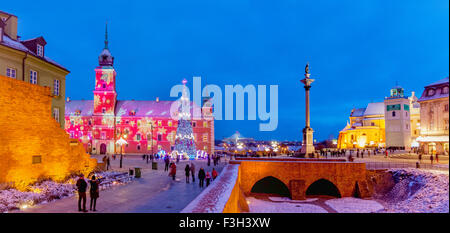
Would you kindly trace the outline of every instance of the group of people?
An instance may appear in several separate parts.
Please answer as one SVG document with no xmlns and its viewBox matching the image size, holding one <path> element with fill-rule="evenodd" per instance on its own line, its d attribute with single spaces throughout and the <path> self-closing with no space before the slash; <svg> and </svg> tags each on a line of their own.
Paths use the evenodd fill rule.
<svg viewBox="0 0 450 233">
<path fill-rule="evenodd" d="M 83 174 L 82 173 L 76 183 L 77 188 L 78 192 L 78 211 L 87 212 L 86 207 L 86 193 L 88 186 L 89 183 L 90 187 L 89 192 L 90 194 L 90 210 L 92 211 L 96 211 L 96 202 L 99 197 L 99 189 L 100 181 L 93 175 L 90 180 L 86 181 Z"/>
<path fill-rule="evenodd" d="M 218 175 L 217 171 L 213 168 L 211 174 L 209 171 L 207 172 L 202 168 L 201 167 L 198 173 L 199 185 L 200 187 L 204 187 L 205 179 L 206 181 L 206 187 L 210 185 L 211 179 L 214 180 L 216 179 Z M 189 163 L 191 164 L 186 164 L 185 170 L 186 182 L 187 183 L 191 182 L 190 181 L 190 175 L 192 178 L 192 182 L 195 183 L 195 167 L 194 163 Z"/>
</svg>

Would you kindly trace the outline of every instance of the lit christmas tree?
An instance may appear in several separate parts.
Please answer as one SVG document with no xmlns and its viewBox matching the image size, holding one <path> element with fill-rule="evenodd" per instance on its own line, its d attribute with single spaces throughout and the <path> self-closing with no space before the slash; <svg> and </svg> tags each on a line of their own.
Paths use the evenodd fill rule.
<svg viewBox="0 0 450 233">
<path fill-rule="evenodd" d="M 178 152 L 178 154 L 187 154 L 191 158 L 195 158 L 196 152 L 194 137 L 193 131 L 191 123 L 190 102 L 189 97 L 187 93 L 187 89 L 186 85 L 187 81 L 185 78 L 182 83 L 184 85 L 181 99 L 179 102 L 178 124 L 175 141 L 175 145 L 174 150 Z"/>
</svg>

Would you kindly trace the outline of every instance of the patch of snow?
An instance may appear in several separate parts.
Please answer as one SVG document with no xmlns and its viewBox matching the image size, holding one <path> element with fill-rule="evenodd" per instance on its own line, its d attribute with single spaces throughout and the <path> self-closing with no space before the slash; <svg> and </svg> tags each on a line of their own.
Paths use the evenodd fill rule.
<svg viewBox="0 0 450 233">
<path fill-rule="evenodd" d="M 281 202 L 276 202 L 261 200 L 251 197 L 247 197 L 247 201 L 249 208 L 249 212 L 254 213 L 328 213 L 325 209 L 317 205 L 310 204 L 294 203 Z"/>
<path fill-rule="evenodd" d="M 309 202 L 313 202 L 318 200 L 318 198 L 308 198 L 305 200 L 293 200 L 287 197 L 269 197 L 270 200 L 276 202 L 285 202 L 298 203 Z"/>
<path fill-rule="evenodd" d="M 396 183 L 392 190 L 381 199 L 386 202 L 387 208 L 384 212 L 407 213 L 449 213 L 449 177 L 448 172 L 435 171 L 415 169 L 411 168 L 412 169 L 391 169 L 387 172 L 391 172 Z"/>
<path fill-rule="evenodd" d="M 378 212 L 385 209 L 385 207 L 378 202 L 374 200 L 361 199 L 357 198 L 349 197 L 343 197 L 345 198 L 340 198 L 332 199 L 325 201 L 325 204 L 329 206 L 335 210 L 339 213 L 373 213 Z"/>
<path fill-rule="evenodd" d="M 12 188 L 0 190 L 0 213 L 22 208 L 26 208 L 38 204 L 44 204 L 59 199 L 72 196 L 76 193 L 76 187 L 75 183 L 78 178 L 72 178 L 63 183 L 59 183 L 49 180 L 34 184 L 28 187 L 28 191 L 21 191 Z M 115 185 L 128 183 L 133 179 L 128 174 L 124 174 L 117 172 L 101 172 L 94 175 L 101 180 L 100 186 L 100 190 L 103 190 Z"/>
</svg>

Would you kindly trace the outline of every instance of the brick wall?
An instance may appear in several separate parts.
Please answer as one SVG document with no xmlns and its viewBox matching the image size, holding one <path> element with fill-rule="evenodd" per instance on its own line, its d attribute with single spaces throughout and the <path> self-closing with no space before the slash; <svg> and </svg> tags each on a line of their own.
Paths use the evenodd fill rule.
<svg viewBox="0 0 450 233">
<path fill-rule="evenodd" d="M 51 103 L 50 88 L 31 84 L 22 81 L 0 76 L 0 183 L 12 183 L 18 188 L 35 181 L 39 178 L 49 177 L 55 180 L 61 180 L 71 173 L 76 172 L 89 173 L 96 165 L 96 159 L 91 159 L 82 146 L 77 140 L 70 139 L 68 135 L 51 116 Z M 35 162 L 38 162 L 39 155 L 41 162 L 33 164 L 33 156 L 35 156 Z"/>
</svg>

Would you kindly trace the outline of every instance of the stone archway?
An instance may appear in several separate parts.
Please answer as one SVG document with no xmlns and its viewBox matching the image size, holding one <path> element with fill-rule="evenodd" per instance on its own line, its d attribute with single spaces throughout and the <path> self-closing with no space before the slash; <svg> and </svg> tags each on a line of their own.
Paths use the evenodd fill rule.
<svg viewBox="0 0 450 233">
<path fill-rule="evenodd" d="M 251 189 L 251 193 L 257 193 L 276 194 L 282 196 L 291 197 L 290 191 L 288 187 L 280 180 L 272 176 L 267 176 L 259 180 L 253 185 Z"/>
<path fill-rule="evenodd" d="M 320 179 L 314 182 L 307 188 L 306 193 L 307 196 L 316 195 L 324 195 L 336 197 L 340 198 L 341 194 L 337 186 L 328 180 L 324 179 Z"/>
</svg>

